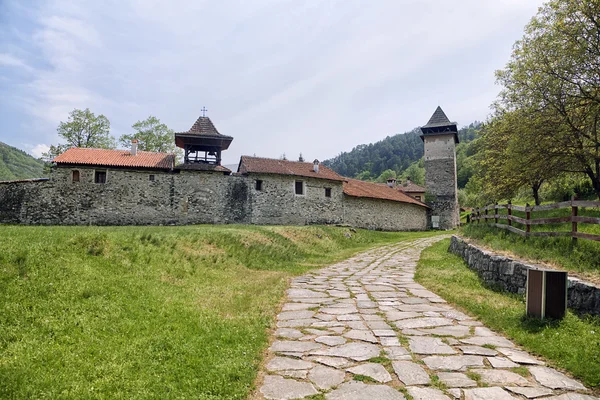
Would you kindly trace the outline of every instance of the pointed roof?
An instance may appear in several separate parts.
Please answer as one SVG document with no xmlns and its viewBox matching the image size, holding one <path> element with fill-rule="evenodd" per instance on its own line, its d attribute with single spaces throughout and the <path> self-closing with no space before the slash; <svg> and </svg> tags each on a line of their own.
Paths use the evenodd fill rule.
<svg viewBox="0 0 600 400">
<path fill-rule="evenodd" d="M 220 134 L 215 127 L 210 118 L 205 116 L 200 116 L 188 131 L 184 132 L 176 133 L 176 135 L 187 135 L 207 137 L 230 138 L 233 137 Z"/>
<path fill-rule="evenodd" d="M 423 136 L 431 135 L 450 134 L 454 134 L 455 143 L 459 143 L 457 132 L 457 126 L 456 122 L 451 122 L 439 105 L 438 106 L 426 125 L 422 126 L 421 129 L 422 133 L 421 138 L 423 140 Z"/>
<path fill-rule="evenodd" d="M 438 106 L 432 116 L 424 127 L 424 128 L 442 126 L 453 125 L 457 124 L 450 121 L 440 106 Z"/>
</svg>

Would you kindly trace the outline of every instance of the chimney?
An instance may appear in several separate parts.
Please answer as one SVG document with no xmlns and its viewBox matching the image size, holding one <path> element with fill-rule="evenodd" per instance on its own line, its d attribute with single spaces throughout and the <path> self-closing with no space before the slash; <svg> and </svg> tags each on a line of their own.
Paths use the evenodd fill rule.
<svg viewBox="0 0 600 400">
<path fill-rule="evenodd" d="M 396 179 L 394 178 L 388 178 L 387 180 L 387 184 L 390 188 L 394 188 L 396 184 Z"/>
<path fill-rule="evenodd" d="M 137 139 L 133 139 L 132 141 L 130 154 L 133 156 L 136 156 L 137 154 L 138 141 Z"/>
<path fill-rule="evenodd" d="M 313 169 L 315 173 L 318 173 L 319 171 L 319 164 L 320 164 L 318 160 L 316 158 L 313 162 Z"/>
<path fill-rule="evenodd" d="M 410 185 L 411 182 L 410 177 L 407 177 L 406 182 L 405 181 L 404 186 L 406 186 Z"/>
</svg>

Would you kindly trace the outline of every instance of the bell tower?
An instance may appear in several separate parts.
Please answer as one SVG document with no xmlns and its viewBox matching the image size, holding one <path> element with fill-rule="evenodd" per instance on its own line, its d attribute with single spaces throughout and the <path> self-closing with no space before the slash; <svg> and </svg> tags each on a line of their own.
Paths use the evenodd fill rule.
<svg viewBox="0 0 600 400">
<path fill-rule="evenodd" d="M 220 134 L 215 127 L 212 122 L 205 114 L 207 110 L 203 108 L 203 115 L 199 117 L 192 127 L 186 132 L 175 133 L 175 140 L 176 146 L 184 149 L 184 164 L 205 164 L 221 166 L 221 157 L 222 151 L 227 149 L 233 140 L 233 137 Z"/>
<path fill-rule="evenodd" d="M 421 128 L 422 133 L 421 138 L 424 143 L 424 156 L 425 176 L 427 192 L 427 203 L 431 208 L 431 227 L 442 229 L 453 229 L 459 225 L 459 213 L 455 145 L 459 143 L 456 123 L 449 120 L 439 105 L 428 123 Z"/>
</svg>

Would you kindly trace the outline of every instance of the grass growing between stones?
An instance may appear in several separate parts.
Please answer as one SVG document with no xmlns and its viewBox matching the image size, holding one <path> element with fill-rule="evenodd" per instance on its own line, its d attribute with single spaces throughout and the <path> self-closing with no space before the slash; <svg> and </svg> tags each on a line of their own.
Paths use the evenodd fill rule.
<svg viewBox="0 0 600 400">
<path fill-rule="evenodd" d="M 372 246 L 432 235 L 428 233 L 387 233 L 329 227 L 267 227 L 232 226 L 144 227 L 40 227 L 0 226 L 0 398 L 22 399 L 37 398 L 167 398 L 244 399 L 251 390 L 268 337 L 268 332 L 290 277 L 347 257 Z"/>
<path fill-rule="evenodd" d="M 475 317 L 492 329 L 505 335 L 532 353 L 542 356 L 552 365 L 565 369 L 581 380 L 587 385 L 598 389 L 600 385 L 600 319 L 588 317 L 581 318 L 569 312 L 562 321 L 541 321 L 525 318 L 525 301 L 523 297 L 507 293 L 495 292 L 483 286 L 475 272 L 471 271 L 460 258 L 448 253 L 449 240 L 442 240 L 423 251 L 417 269 L 415 280 L 430 290 L 438 294 L 449 302 Z"/>
</svg>

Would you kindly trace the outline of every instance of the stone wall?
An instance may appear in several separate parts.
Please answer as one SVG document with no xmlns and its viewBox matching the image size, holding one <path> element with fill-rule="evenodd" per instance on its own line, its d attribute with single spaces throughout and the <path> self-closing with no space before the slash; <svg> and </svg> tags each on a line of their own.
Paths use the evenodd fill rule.
<svg viewBox="0 0 600 400">
<path fill-rule="evenodd" d="M 444 134 L 442 135 L 432 136 L 428 135 L 424 136 L 424 159 L 426 186 L 429 194 L 432 198 L 428 200 L 428 204 L 432 207 L 431 216 L 440 216 L 440 229 L 451 229 L 455 227 L 459 224 L 459 213 L 456 164 L 454 134 Z"/>
<path fill-rule="evenodd" d="M 427 229 L 427 208 L 412 204 L 400 203 L 387 200 L 380 200 L 369 198 L 361 198 L 344 195 L 344 220 L 346 224 L 362 228 L 393 231 L 418 231 Z"/>
<path fill-rule="evenodd" d="M 304 225 L 309 224 L 343 224 L 343 186 L 341 181 L 334 181 L 319 179 L 267 174 L 251 174 L 248 178 L 249 182 L 250 202 L 253 211 L 250 222 L 254 224 Z M 304 190 L 302 195 L 295 194 L 295 181 L 302 182 Z M 262 190 L 256 190 L 256 180 L 262 180 Z M 326 188 L 331 189 L 331 197 L 326 197 L 325 192 Z"/>
<path fill-rule="evenodd" d="M 405 203 L 371 199 L 357 199 L 344 195 L 342 182 L 282 175 L 254 174 L 250 176 L 239 176 L 207 171 L 181 171 L 177 173 L 163 171 L 106 169 L 106 183 L 94 183 L 95 168 L 55 168 L 49 181 L 41 182 L 0 182 L 0 223 L 9 223 L 55 225 L 154 225 L 225 224 L 229 223 L 293 225 L 320 224 L 347 224 L 363 228 L 383 230 L 424 230 L 426 226 L 426 208 Z M 295 195 L 295 181 L 303 181 L 304 195 Z M 72 170 L 79 170 L 80 182 L 72 182 Z M 256 189 L 256 180 L 262 180 L 262 190 Z M 325 195 L 326 189 L 330 189 L 331 197 Z"/>
<path fill-rule="evenodd" d="M 527 270 L 540 268 L 537 266 L 523 263 L 510 258 L 493 254 L 468 243 L 458 236 L 452 236 L 449 252 L 462 257 L 470 268 L 478 273 L 479 277 L 487 284 L 497 286 L 508 292 L 522 294 L 526 293 Z M 568 284 L 568 307 L 579 314 L 590 314 L 600 316 L 600 288 L 588 283 L 570 277 Z"/>
</svg>

